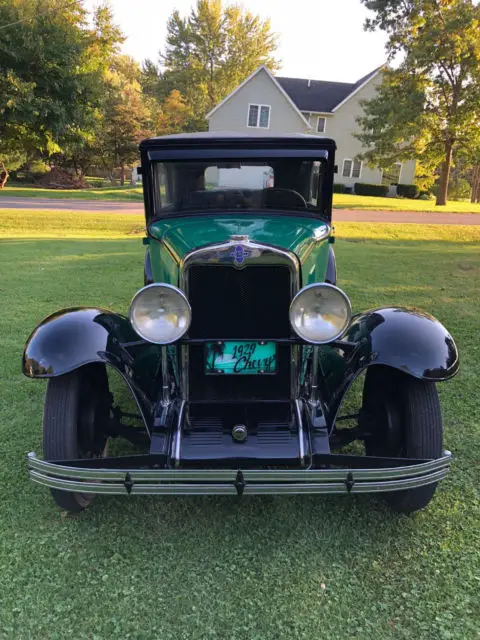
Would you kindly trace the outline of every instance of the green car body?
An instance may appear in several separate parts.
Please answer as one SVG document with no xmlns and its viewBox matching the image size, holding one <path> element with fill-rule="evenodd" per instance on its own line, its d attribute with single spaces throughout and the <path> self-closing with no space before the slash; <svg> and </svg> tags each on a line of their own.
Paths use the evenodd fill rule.
<svg viewBox="0 0 480 640">
<path fill-rule="evenodd" d="M 264 244 L 273 245 L 292 252 L 297 256 L 301 264 L 302 282 L 306 284 L 325 281 L 328 266 L 329 244 L 332 240 L 331 227 L 326 222 L 294 216 L 265 215 L 260 216 L 200 216 L 193 218 L 177 218 L 173 220 L 159 220 L 151 224 L 149 229 L 148 250 L 153 282 L 165 282 L 179 286 L 179 267 L 183 257 L 198 247 L 222 242 L 234 235 L 247 236 L 253 241 Z"/>
<path fill-rule="evenodd" d="M 32 479 L 51 488 L 57 504 L 73 511 L 86 507 L 94 493 L 224 494 L 383 492 L 398 511 L 413 512 L 429 503 L 437 482 L 447 474 L 450 455 L 443 451 L 441 416 L 434 384 L 452 377 L 459 369 L 458 353 L 452 337 L 439 321 L 419 309 L 391 307 L 368 310 L 352 317 L 347 294 L 338 289 L 332 223 L 332 201 L 335 160 L 335 141 L 314 136 L 241 135 L 208 133 L 167 136 L 146 141 L 140 146 L 146 218 L 144 281 L 131 304 L 129 318 L 101 308 L 64 309 L 48 317 L 32 332 L 24 350 L 23 371 L 28 377 L 49 378 L 44 423 L 44 461 L 31 454 L 28 462 Z M 140 426 L 124 425 L 121 410 L 112 406 L 104 371 L 109 367 L 121 375 L 136 402 Z M 366 371 L 362 405 L 354 428 L 342 429 L 341 405 L 353 381 Z M 121 437 L 144 446 L 142 454 L 105 458 L 103 446 L 110 437 Z M 76 408 L 62 430 L 58 431 L 58 398 Z M 346 454 L 342 448 L 354 440 L 364 444 L 366 455 Z"/>
</svg>

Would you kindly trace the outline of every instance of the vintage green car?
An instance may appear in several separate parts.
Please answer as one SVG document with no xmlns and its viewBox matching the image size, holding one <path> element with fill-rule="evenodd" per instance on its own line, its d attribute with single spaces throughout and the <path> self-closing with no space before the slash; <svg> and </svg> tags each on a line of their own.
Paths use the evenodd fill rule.
<svg viewBox="0 0 480 640">
<path fill-rule="evenodd" d="M 352 316 L 348 295 L 338 287 L 331 219 L 336 146 L 333 140 L 311 135 L 280 136 L 203 133 L 166 136 L 144 141 L 140 148 L 146 218 L 144 285 L 133 297 L 128 317 L 100 308 L 67 308 L 48 317 L 33 331 L 24 349 L 23 370 L 26 376 L 48 379 L 43 424 L 43 459 L 29 453 L 29 472 L 33 481 L 49 487 L 58 506 L 74 512 L 87 507 L 95 494 L 303 494 L 381 492 L 396 511 L 411 512 L 427 506 L 438 482 L 447 474 L 451 455 L 442 449 L 442 419 L 435 383 L 454 377 L 460 364 L 455 342 L 439 321 L 422 310 L 401 307 L 378 308 Z M 121 374 L 139 411 L 129 422 L 109 390 L 108 367 Z M 362 407 L 353 414 L 341 415 L 343 400 L 352 383 L 365 371 Z M 126 455 L 106 456 L 107 441 L 121 436 L 135 445 Z M 343 428 L 345 418 L 355 419 L 355 427 Z"/>
</svg>

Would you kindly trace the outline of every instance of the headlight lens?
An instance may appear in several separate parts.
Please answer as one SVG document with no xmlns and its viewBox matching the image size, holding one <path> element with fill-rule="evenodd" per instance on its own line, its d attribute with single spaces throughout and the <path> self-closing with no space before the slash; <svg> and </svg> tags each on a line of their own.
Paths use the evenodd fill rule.
<svg viewBox="0 0 480 640">
<path fill-rule="evenodd" d="M 174 286 L 162 283 L 148 285 L 137 292 L 132 301 L 129 312 L 129 318 L 134 330 L 144 339 L 155 344 L 168 344 L 179 340 L 188 330 L 191 320 L 191 309 L 188 301 L 183 292 Z"/>
<path fill-rule="evenodd" d="M 293 329 L 305 341 L 317 344 L 329 343 L 342 335 L 350 323 L 351 315 L 351 308 L 349 300 L 345 293 L 335 286 L 325 283 L 319 283 L 306 286 L 296 294 L 290 306 L 290 321 Z"/>
</svg>

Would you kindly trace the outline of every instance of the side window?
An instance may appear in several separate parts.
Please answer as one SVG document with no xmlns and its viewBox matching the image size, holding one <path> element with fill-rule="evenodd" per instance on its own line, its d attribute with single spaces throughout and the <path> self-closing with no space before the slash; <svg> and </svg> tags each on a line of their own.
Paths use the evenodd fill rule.
<svg viewBox="0 0 480 640">
<path fill-rule="evenodd" d="M 249 104 L 248 109 L 248 114 L 247 125 L 248 127 L 269 128 L 270 118 L 270 113 L 271 107 L 268 105 L 253 104 Z"/>
<path fill-rule="evenodd" d="M 320 116 L 318 117 L 317 126 L 317 132 L 320 133 L 325 133 L 326 129 L 326 118 L 322 116 Z"/>
</svg>

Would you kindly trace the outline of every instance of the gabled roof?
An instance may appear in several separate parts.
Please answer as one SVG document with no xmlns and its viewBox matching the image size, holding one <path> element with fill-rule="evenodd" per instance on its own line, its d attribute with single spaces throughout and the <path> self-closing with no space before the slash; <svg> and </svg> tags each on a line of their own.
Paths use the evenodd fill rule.
<svg viewBox="0 0 480 640">
<path fill-rule="evenodd" d="M 280 77 L 276 77 L 277 82 L 282 86 L 285 91 L 300 110 L 310 112 L 332 112 L 358 91 L 374 77 L 379 73 L 382 67 L 377 68 L 354 83 L 347 83 Z"/>
<path fill-rule="evenodd" d="M 222 106 L 228 101 L 245 85 L 258 74 L 262 71 L 264 71 L 278 89 L 284 96 L 293 109 L 306 126 L 310 125 L 290 96 L 272 74 L 265 65 L 261 65 L 249 76 L 207 114 L 206 117 L 208 119 Z"/>
</svg>

